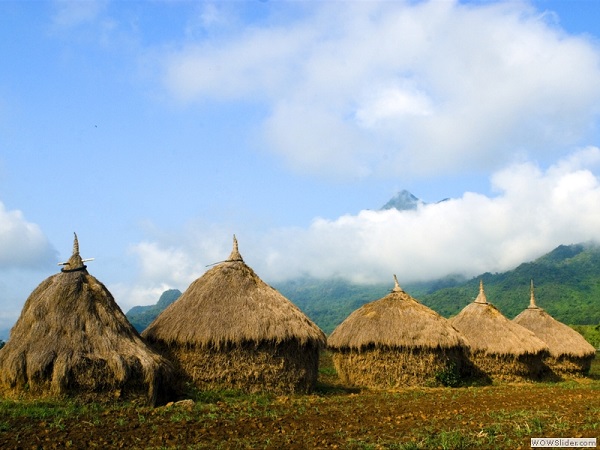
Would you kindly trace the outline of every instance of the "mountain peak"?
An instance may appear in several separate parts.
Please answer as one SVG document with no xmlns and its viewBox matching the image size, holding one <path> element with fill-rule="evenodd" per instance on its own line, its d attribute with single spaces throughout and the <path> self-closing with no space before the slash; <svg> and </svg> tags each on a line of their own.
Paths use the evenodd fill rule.
<svg viewBox="0 0 600 450">
<path fill-rule="evenodd" d="M 423 205 L 425 203 L 419 199 L 407 190 L 401 190 L 384 205 L 381 209 L 382 210 L 396 209 L 401 211 L 406 210 L 413 210 L 417 209 L 419 205 Z"/>
</svg>

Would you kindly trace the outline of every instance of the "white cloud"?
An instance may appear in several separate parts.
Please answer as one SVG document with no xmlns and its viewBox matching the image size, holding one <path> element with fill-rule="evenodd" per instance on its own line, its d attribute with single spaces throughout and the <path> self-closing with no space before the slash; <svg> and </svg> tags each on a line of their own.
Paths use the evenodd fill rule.
<svg viewBox="0 0 600 450">
<path fill-rule="evenodd" d="M 7 210 L 4 204 L 0 201 L 0 290 L 2 294 L 2 309 L 0 313 L 0 332 L 11 327 L 18 316 L 23 303 L 38 283 L 49 275 L 47 268 L 56 267 L 58 253 L 49 242 L 47 238 L 37 224 L 27 221 L 22 212 L 18 210 Z"/>
<path fill-rule="evenodd" d="M 53 19 L 54 25 L 58 27 L 71 27 L 76 26 L 94 21 L 105 7 L 108 0 L 54 0 L 55 12 Z"/>
<path fill-rule="evenodd" d="M 359 282 L 389 281 L 394 273 L 404 282 L 439 278 L 451 273 L 474 276 L 487 271 L 504 271 L 540 256 L 558 245 L 600 240 L 600 181 L 592 170 L 600 164 L 600 148 L 590 147 L 574 153 L 546 169 L 528 162 L 510 165 L 494 174 L 490 180 L 497 194 L 491 197 L 467 191 L 462 197 L 435 204 L 428 204 L 415 211 L 378 211 L 364 210 L 355 215 L 345 215 L 334 220 L 316 218 L 308 228 L 289 228 L 273 229 L 259 235 L 244 230 L 239 249 L 247 262 L 265 281 L 275 281 L 307 274 L 318 277 L 340 276 Z M 141 265 L 145 283 L 168 281 L 167 285 L 184 290 L 189 283 L 204 272 L 207 261 L 215 262 L 225 259 L 229 253 L 231 238 L 223 229 L 192 225 L 184 232 L 163 234 L 155 241 L 138 244 L 135 251 L 148 260 Z"/>
<path fill-rule="evenodd" d="M 455 2 L 348 2 L 341 9 L 339 2 L 313 2 L 312 11 L 286 24 L 242 27 L 213 45 L 204 43 L 190 44 L 165 57 L 165 84 L 174 95 L 185 101 L 248 99 L 267 104 L 271 113 L 264 123 L 265 144 L 297 170 L 325 175 L 362 176 L 406 173 L 426 175 L 480 168 L 497 168 L 508 163 L 521 153 L 550 162 L 567 146 L 580 144 L 597 114 L 600 97 L 600 51 L 591 41 L 567 35 L 557 27 L 550 14 L 541 14 L 522 2 L 465 5 Z"/>
<path fill-rule="evenodd" d="M 6 269 L 25 268 L 33 269 L 42 267 L 47 264 L 56 262 L 56 257 L 57 253 L 41 230 L 38 225 L 27 221 L 20 210 L 7 211 L 2 201 L 0 203 L 0 270 Z"/>
</svg>

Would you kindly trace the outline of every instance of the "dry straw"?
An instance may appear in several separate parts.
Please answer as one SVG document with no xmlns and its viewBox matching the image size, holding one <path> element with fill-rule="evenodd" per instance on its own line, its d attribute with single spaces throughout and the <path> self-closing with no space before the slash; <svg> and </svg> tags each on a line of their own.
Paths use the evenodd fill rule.
<svg viewBox="0 0 600 450">
<path fill-rule="evenodd" d="M 183 377 L 202 389 L 221 388 L 234 388 L 248 391 L 295 392 L 308 392 L 314 388 L 318 372 L 318 358 L 320 349 L 325 345 L 325 335 L 302 311 L 272 287 L 263 282 L 243 260 L 238 250 L 237 240 L 234 235 L 234 247 L 228 259 L 211 268 L 191 284 L 181 297 L 162 312 L 141 334 L 175 363 Z"/>
<path fill-rule="evenodd" d="M 164 400 L 166 386 L 171 372 L 171 365 L 143 342 L 136 330 L 132 327 L 106 287 L 88 272 L 79 254 L 78 240 L 75 234 L 73 254 L 61 272 L 44 280 L 29 296 L 5 346 L 0 352 L 0 390 L 6 396 L 51 396 L 74 395 L 101 400 L 118 398 L 135 399 L 142 398 L 152 405 Z"/>
<path fill-rule="evenodd" d="M 337 371 L 343 381 L 351 384 L 379 388 L 429 384 L 435 379 L 436 374 L 447 370 L 454 365 L 459 371 L 464 364 L 464 349 L 467 344 L 459 332 L 452 327 L 447 320 L 429 308 L 423 305 L 401 289 L 394 274 L 395 286 L 391 293 L 381 299 L 368 303 L 351 313 L 333 332 L 328 340 L 328 346 L 333 352 L 333 360 Z"/>
<path fill-rule="evenodd" d="M 456 316 L 449 321 L 468 339 L 470 346 L 470 358 L 476 367 L 493 380 L 502 381 L 516 381 L 540 379 L 547 368 L 543 363 L 543 358 L 547 355 L 548 347 L 530 331 L 506 318 L 495 306 L 487 301 L 481 280 L 479 293 L 475 301 L 468 305 Z"/>
<path fill-rule="evenodd" d="M 533 282 L 531 281 L 530 306 L 514 318 L 514 322 L 530 330 L 539 338 L 546 343 L 549 349 L 549 355 L 545 360 L 546 365 L 559 377 L 575 377 L 587 374 L 596 353 L 595 348 L 590 344 L 578 333 L 570 327 L 556 320 L 544 310 L 536 305 Z"/>
</svg>

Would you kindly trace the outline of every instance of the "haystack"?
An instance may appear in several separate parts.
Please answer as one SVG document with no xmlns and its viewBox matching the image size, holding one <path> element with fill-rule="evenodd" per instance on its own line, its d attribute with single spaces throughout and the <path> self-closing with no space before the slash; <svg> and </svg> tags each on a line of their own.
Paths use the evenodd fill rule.
<svg viewBox="0 0 600 450">
<path fill-rule="evenodd" d="M 155 319 L 141 335 L 173 361 L 183 379 L 202 389 L 236 389 L 252 392 L 264 391 L 277 393 L 308 392 L 313 389 L 317 379 L 319 354 L 326 341 L 325 334 L 292 303 L 272 287 L 263 282 L 243 260 L 238 250 L 235 235 L 233 249 L 228 259 L 210 269 L 192 283 L 184 293 Z"/>
<path fill-rule="evenodd" d="M 531 281 L 530 303 L 528 308 L 513 319 L 514 322 L 530 330 L 539 338 L 546 343 L 549 349 L 549 355 L 545 360 L 546 365 L 559 377 L 575 377 L 585 375 L 589 372 L 592 361 L 596 353 L 595 348 L 578 333 L 570 327 L 556 320 L 544 310 L 536 305 L 533 282 Z"/>
<path fill-rule="evenodd" d="M 468 305 L 456 316 L 450 319 L 450 323 L 466 337 L 470 344 L 470 359 L 479 370 L 495 381 L 517 381 L 536 380 L 541 378 L 547 368 L 543 363 L 543 359 L 547 355 L 548 347 L 530 331 L 506 318 L 495 306 L 488 302 L 484 290 L 483 284 L 481 280 L 479 293 L 475 301 Z"/>
<path fill-rule="evenodd" d="M 44 280 L 29 296 L 4 348 L 0 349 L 0 391 L 7 396 L 29 396 L 36 397 L 69 395 L 100 400 L 122 398 L 130 400 L 143 399 L 152 405 L 163 400 L 164 389 L 171 371 L 171 364 L 145 344 L 136 330 L 132 327 L 106 287 L 94 277 L 89 274 L 79 253 L 79 244 L 75 234 L 73 254 L 60 272 Z"/>
<path fill-rule="evenodd" d="M 436 379 L 443 382 L 443 376 L 458 377 L 465 359 L 465 348 L 467 344 L 458 331 L 453 328 L 447 320 L 403 291 L 394 274 L 395 286 L 391 293 L 380 299 L 364 305 L 349 315 L 333 332 L 328 339 L 328 346 L 333 353 L 334 365 L 342 381 L 349 384 L 374 388 L 391 388 L 405 386 L 436 384 Z"/>
</svg>

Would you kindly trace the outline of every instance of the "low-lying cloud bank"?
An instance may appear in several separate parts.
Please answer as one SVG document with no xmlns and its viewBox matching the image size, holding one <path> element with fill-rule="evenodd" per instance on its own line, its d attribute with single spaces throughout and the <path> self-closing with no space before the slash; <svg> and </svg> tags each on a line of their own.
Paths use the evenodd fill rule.
<svg viewBox="0 0 600 450">
<path fill-rule="evenodd" d="M 389 282 L 394 272 L 402 282 L 433 279 L 450 274 L 473 276 L 481 273 L 508 270 L 523 262 L 534 259 L 559 245 L 600 239 L 600 182 L 592 170 L 600 164 L 600 149 L 595 146 L 580 150 L 545 170 L 530 161 L 511 165 L 491 176 L 491 185 L 496 195 L 490 196 L 468 192 L 461 197 L 434 204 L 425 205 L 414 211 L 380 210 L 364 210 L 355 215 L 345 215 L 334 220 L 316 218 L 308 228 L 273 229 L 260 234 L 241 228 L 238 233 L 240 250 L 246 261 L 264 280 L 272 282 L 304 275 L 318 277 L 341 276 L 356 282 Z M 139 284 L 128 297 L 139 304 L 156 302 L 156 291 L 151 301 L 141 293 L 149 293 L 148 286 L 175 287 L 183 290 L 206 270 L 206 265 L 226 259 L 231 249 L 231 230 L 191 225 L 187 230 L 136 244 L 130 249 L 140 262 Z"/>
</svg>

